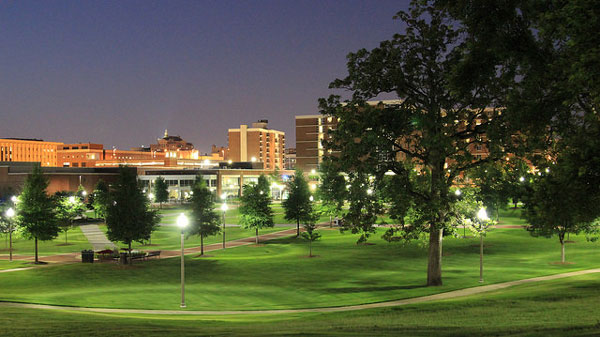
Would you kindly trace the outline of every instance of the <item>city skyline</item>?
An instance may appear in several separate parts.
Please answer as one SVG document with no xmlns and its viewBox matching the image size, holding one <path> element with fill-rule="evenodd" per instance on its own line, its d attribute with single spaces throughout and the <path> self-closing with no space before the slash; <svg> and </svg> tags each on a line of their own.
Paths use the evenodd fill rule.
<svg viewBox="0 0 600 337">
<path fill-rule="evenodd" d="M 294 115 L 318 114 L 317 100 L 334 92 L 326 87 L 331 81 L 346 74 L 346 55 L 363 47 L 372 47 L 402 30 L 402 24 L 392 18 L 395 13 L 407 7 L 407 2 L 380 1 L 377 6 L 359 1 L 291 2 L 262 1 L 257 3 L 204 1 L 200 2 L 64 2 L 51 3 L 11 2 L 0 5 L 0 21 L 4 29 L 0 39 L 6 50 L 0 57 L 3 66 L 0 80 L 0 112 L 4 121 L 0 127 L 0 138 L 35 138 L 66 143 L 89 142 L 125 149 L 155 142 L 167 129 L 189 141 L 202 152 L 210 152 L 210 145 L 227 146 L 227 130 L 267 118 L 271 128 L 285 132 L 289 148 L 295 144 Z"/>
</svg>

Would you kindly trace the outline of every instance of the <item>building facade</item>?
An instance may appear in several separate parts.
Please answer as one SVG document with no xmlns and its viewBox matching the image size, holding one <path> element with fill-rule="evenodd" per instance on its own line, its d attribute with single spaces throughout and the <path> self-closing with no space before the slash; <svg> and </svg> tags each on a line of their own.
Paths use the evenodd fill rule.
<svg viewBox="0 0 600 337">
<path fill-rule="evenodd" d="M 249 129 L 247 125 L 240 125 L 239 129 L 228 129 L 228 143 L 229 153 L 227 159 L 236 162 L 262 162 L 265 170 L 284 169 L 285 149 L 285 132 L 268 129 L 268 120 L 261 120 L 253 124 Z"/>
<path fill-rule="evenodd" d="M 305 172 L 309 172 L 313 170 L 317 170 L 325 155 L 332 154 L 333 152 L 323 147 L 322 141 L 331 138 L 328 134 L 330 130 L 334 130 L 337 126 L 337 118 L 321 115 L 302 115 L 295 117 L 296 131 L 296 167 Z"/>
<path fill-rule="evenodd" d="M 29 139 L 8 138 L 4 139 L 0 139 L 0 162 L 39 162 L 42 167 L 57 167 L 57 151 L 64 143 L 56 142 L 48 142 L 36 139 Z"/>
</svg>

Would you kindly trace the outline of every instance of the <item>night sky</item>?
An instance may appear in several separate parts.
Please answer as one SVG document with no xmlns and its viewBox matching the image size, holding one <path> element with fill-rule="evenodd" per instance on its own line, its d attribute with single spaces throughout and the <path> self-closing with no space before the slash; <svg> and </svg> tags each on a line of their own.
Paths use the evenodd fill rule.
<svg viewBox="0 0 600 337">
<path fill-rule="evenodd" d="M 403 25 L 392 17 L 397 11 L 408 8 L 408 1 L 302 1 L 296 0 L 254 1 L 0 1 L 0 137 L 39 138 L 50 141 L 99 143 L 124 149 L 156 142 L 166 129 L 193 143 L 202 152 L 210 152 L 210 144 L 227 145 L 227 129 L 268 118 L 270 127 L 286 132 L 286 147 L 295 147 L 294 115 L 318 113 L 317 99 L 333 93 L 327 86 L 333 79 L 346 76 L 346 54 L 364 47 L 370 48 L 402 31 Z"/>
</svg>

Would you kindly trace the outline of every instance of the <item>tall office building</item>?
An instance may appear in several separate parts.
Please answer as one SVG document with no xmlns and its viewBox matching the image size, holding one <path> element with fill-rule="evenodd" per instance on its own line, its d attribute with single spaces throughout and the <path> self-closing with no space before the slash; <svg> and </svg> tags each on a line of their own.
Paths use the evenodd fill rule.
<svg viewBox="0 0 600 337">
<path fill-rule="evenodd" d="M 337 118 L 321 115 L 303 115 L 295 117 L 296 129 L 296 167 L 306 172 L 317 169 L 322 161 L 324 156 L 328 154 L 332 154 L 332 152 L 325 149 L 322 144 L 323 140 L 328 139 L 328 132 L 337 127 Z"/>
<path fill-rule="evenodd" d="M 268 120 L 260 120 L 252 125 L 250 128 L 246 125 L 240 125 L 239 129 L 228 129 L 228 143 L 229 153 L 227 159 L 236 162 L 262 162 L 265 169 L 284 169 L 285 133 L 280 131 L 268 129 Z"/>
</svg>

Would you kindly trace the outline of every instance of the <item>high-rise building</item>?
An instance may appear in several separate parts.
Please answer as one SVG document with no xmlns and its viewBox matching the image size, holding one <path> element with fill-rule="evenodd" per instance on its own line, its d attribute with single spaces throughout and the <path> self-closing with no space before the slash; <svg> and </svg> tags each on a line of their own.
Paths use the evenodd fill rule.
<svg viewBox="0 0 600 337">
<path fill-rule="evenodd" d="M 296 129 L 296 166 L 305 172 L 309 172 L 317 169 L 322 161 L 324 156 L 333 153 L 327 150 L 323 147 L 322 141 L 329 138 L 328 132 L 337 127 L 337 118 L 321 115 L 302 115 L 295 117 Z"/>
<path fill-rule="evenodd" d="M 284 168 L 287 170 L 294 170 L 296 166 L 296 148 L 286 148 L 284 152 L 285 153 L 284 164 Z"/>
<path fill-rule="evenodd" d="M 247 125 L 240 125 L 239 129 L 228 129 L 228 142 L 229 154 L 227 159 L 236 162 L 262 162 L 265 169 L 284 169 L 285 133 L 280 131 L 268 129 L 268 120 L 260 120 L 252 125 L 249 129 Z"/>
<path fill-rule="evenodd" d="M 64 143 L 56 142 L 47 142 L 42 140 L 36 139 L 4 138 L 6 139 L 0 139 L 0 162 L 39 162 L 41 166 L 48 167 L 57 167 L 57 149 Z"/>
</svg>

